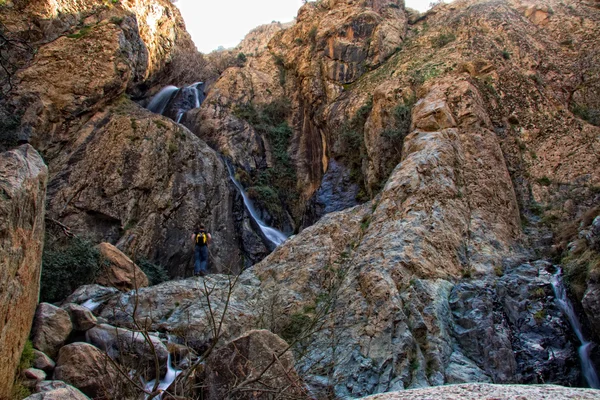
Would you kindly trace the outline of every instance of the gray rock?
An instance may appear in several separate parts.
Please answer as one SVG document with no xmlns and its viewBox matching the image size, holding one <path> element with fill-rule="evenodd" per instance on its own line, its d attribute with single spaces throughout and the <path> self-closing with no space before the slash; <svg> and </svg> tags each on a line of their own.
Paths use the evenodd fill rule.
<svg viewBox="0 0 600 400">
<path fill-rule="evenodd" d="M 62 306 L 62 308 L 68 312 L 70 316 L 73 325 L 73 329 L 77 331 L 86 331 L 92 328 L 97 325 L 97 320 L 91 311 L 87 308 L 73 303 L 70 303 Z"/>
<path fill-rule="evenodd" d="M 34 349 L 34 357 L 32 365 L 36 368 L 45 371 L 46 373 L 51 374 L 55 366 L 55 362 L 49 357 L 44 353 L 38 350 Z"/>
<path fill-rule="evenodd" d="M 46 374 L 43 370 L 34 368 L 28 368 L 22 372 L 23 377 L 26 379 L 31 380 L 35 380 L 37 384 L 37 382 L 45 380 L 47 375 Z"/>
<path fill-rule="evenodd" d="M 161 367 L 160 375 L 166 374 L 166 365 L 169 353 L 166 346 L 156 336 L 149 336 L 149 341 L 140 333 L 121 328 L 117 328 L 113 326 L 102 324 L 91 329 L 86 332 L 86 341 L 92 344 L 105 352 L 108 356 L 124 365 L 130 370 L 135 370 L 144 374 L 149 379 L 154 379 L 156 376 L 155 361 L 155 354 Z"/>
<path fill-rule="evenodd" d="M 85 395 L 77 389 L 67 384 L 66 386 L 34 394 L 25 398 L 24 400 L 90 400 L 90 398 Z"/>
<path fill-rule="evenodd" d="M 449 385 L 431 388 L 408 390 L 400 392 L 379 394 L 363 398 L 363 400 L 429 400 L 433 399 L 440 400 L 481 400 L 494 399 L 513 400 L 536 399 L 569 400 L 593 400 L 598 399 L 598 391 L 593 389 L 585 389 L 571 388 L 552 385 L 507 385 L 477 384 L 473 384 Z"/>
<path fill-rule="evenodd" d="M 37 309 L 32 329 L 32 343 L 35 348 L 45 353 L 52 358 L 55 358 L 60 348 L 65 342 L 73 328 L 69 314 L 64 310 L 48 303 L 40 303 Z"/>
<path fill-rule="evenodd" d="M 118 289 L 110 287 L 106 287 L 96 284 L 92 284 L 86 285 L 80 287 L 74 292 L 64 300 L 63 304 L 73 303 L 77 304 L 82 305 L 89 300 L 95 303 L 98 303 L 106 300 L 115 294 L 120 293 Z"/>
<path fill-rule="evenodd" d="M 69 387 L 69 385 L 62 381 L 56 380 L 44 380 L 37 383 L 36 388 L 35 387 L 36 392 L 46 392 L 51 391 L 56 389 L 60 389 Z"/>
</svg>

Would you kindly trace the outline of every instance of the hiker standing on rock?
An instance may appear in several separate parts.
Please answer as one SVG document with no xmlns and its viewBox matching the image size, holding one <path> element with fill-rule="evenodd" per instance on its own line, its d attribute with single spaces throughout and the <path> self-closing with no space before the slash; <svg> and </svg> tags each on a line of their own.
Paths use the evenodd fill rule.
<svg viewBox="0 0 600 400">
<path fill-rule="evenodd" d="M 195 245 L 195 249 L 194 276 L 205 276 L 208 272 L 207 266 L 208 256 L 208 244 L 212 239 L 210 233 L 206 232 L 204 225 L 200 225 L 196 230 L 192 236 L 192 240 L 194 241 Z"/>
</svg>

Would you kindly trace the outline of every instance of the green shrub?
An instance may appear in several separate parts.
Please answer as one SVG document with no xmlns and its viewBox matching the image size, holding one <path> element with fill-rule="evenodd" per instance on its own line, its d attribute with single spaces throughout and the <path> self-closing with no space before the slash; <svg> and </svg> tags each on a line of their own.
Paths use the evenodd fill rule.
<svg viewBox="0 0 600 400">
<path fill-rule="evenodd" d="M 19 371 L 23 371 L 31 367 L 34 360 L 34 350 L 31 340 L 26 340 L 20 359 L 18 369 Z"/>
<path fill-rule="evenodd" d="M 551 181 L 547 176 L 544 176 L 536 180 L 537 183 L 542 186 L 547 186 L 551 185 L 552 182 Z"/>
<path fill-rule="evenodd" d="M 140 268 L 145 273 L 149 280 L 151 285 L 155 285 L 169 280 L 169 276 L 163 267 L 157 264 L 151 262 L 144 258 L 137 258 L 136 263 Z"/>
<path fill-rule="evenodd" d="M 509 60 L 511 56 L 509 52 L 506 49 L 502 51 L 502 56 L 505 60 Z"/>
<path fill-rule="evenodd" d="M 238 63 L 243 65 L 247 60 L 247 59 L 246 55 L 242 52 L 239 52 L 236 58 L 238 62 Z"/>
<path fill-rule="evenodd" d="M 86 35 L 91 31 L 92 27 L 88 25 L 85 25 L 76 33 L 68 35 L 66 36 L 69 38 L 74 39 L 78 39 Z"/>
<path fill-rule="evenodd" d="M 53 239 L 47 235 L 47 240 L 43 251 L 40 296 L 41 301 L 48 302 L 56 302 L 65 298 L 81 285 L 94 283 L 102 262 L 100 253 L 90 241 L 77 237 L 69 238 Z"/>
<path fill-rule="evenodd" d="M 600 126 L 600 109 L 589 108 L 588 106 L 576 104 L 572 108 L 573 114 L 586 121 L 593 125 Z"/>
<path fill-rule="evenodd" d="M 311 322 L 311 318 L 307 315 L 303 313 L 295 313 L 290 316 L 289 321 L 283 328 L 279 334 L 286 342 L 291 343 L 296 340 L 299 339 L 309 326 Z"/>
</svg>

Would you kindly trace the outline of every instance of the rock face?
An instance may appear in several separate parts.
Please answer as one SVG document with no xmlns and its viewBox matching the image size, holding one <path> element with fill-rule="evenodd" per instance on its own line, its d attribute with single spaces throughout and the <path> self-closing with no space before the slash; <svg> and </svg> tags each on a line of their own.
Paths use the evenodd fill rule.
<svg viewBox="0 0 600 400">
<path fill-rule="evenodd" d="M 45 353 L 52 358 L 55 358 L 59 350 L 71 333 L 73 326 L 68 312 L 49 303 L 40 303 L 37 308 L 31 334 L 33 346 L 37 349 Z"/>
<path fill-rule="evenodd" d="M 247 333 L 213 352 L 206 362 L 205 379 L 206 388 L 204 394 L 206 399 L 216 400 L 225 398 L 242 399 L 269 397 L 277 393 L 284 393 L 288 396 L 308 396 L 294 368 L 294 359 L 285 342 L 277 336 L 266 330 L 247 331 Z M 264 389 L 268 388 L 268 392 Z"/>
<path fill-rule="evenodd" d="M 101 255 L 108 265 L 103 268 L 96 280 L 97 283 L 104 286 L 114 287 L 123 291 L 127 291 L 148 286 L 149 282 L 146 275 L 133 261 L 114 246 L 109 243 L 100 243 L 98 246 Z"/>
<path fill-rule="evenodd" d="M 234 229 L 231 208 L 232 198 L 226 168 L 217 154 L 183 127 L 164 117 L 152 114 L 128 100 L 123 100 L 109 109 L 94 116 L 84 127 L 85 137 L 76 143 L 73 153 L 64 158 L 62 171 L 49 182 L 49 213 L 80 232 L 97 240 L 107 240 L 129 254 L 150 259 L 168 268 L 171 276 L 183 276 L 193 263 L 193 243 L 190 238 L 197 224 L 204 223 L 212 235 L 210 268 L 212 272 L 239 268 L 239 252 L 233 235 Z"/>
<path fill-rule="evenodd" d="M 112 398 L 111 394 L 116 394 L 119 387 L 118 373 L 107 358 L 107 356 L 95 347 L 86 343 L 73 343 L 61 348 L 54 374 L 54 379 L 63 381 L 76 387 L 91 398 L 99 399 Z"/>
<path fill-rule="evenodd" d="M 38 297 L 44 229 L 45 200 L 47 169 L 38 153 L 31 146 L 25 145 L 14 150 L 0 154 L 0 190 L 3 195 L 0 200 L 0 345 L 3 350 L 0 359 L 0 381 L 4 382 L 0 389 L 0 398 L 8 396 L 14 380 L 14 373 L 30 329 Z"/>
<path fill-rule="evenodd" d="M 508 400 L 529 399 L 545 399 L 543 398 L 562 400 L 578 399 L 587 400 L 596 398 L 597 392 L 592 389 L 582 389 L 568 388 L 550 385 L 530 385 L 526 386 L 510 385 L 468 384 L 461 385 L 453 385 L 441 387 L 411 390 L 393 393 L 388 393 L 371 396 L 364 398 L 371 400 L 395 400 L 399 399 L 416 400 L 434 399 L 447 400 L 461 399 L 470 400 L 480 400 L 494 398 L 500 398 Z"/>
</svg>

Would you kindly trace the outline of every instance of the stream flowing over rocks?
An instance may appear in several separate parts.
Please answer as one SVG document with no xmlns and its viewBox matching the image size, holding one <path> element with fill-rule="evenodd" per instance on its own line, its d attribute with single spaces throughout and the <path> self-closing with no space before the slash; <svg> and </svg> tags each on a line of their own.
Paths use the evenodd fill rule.
<svg viewBox="0 0 600 400">
<path fill-rule="evenodd" d="M 593 372 L 600 364 L 600 25 L 600 6 L 593 0 L 549 0 L 539 4 L 520 0 L 458 0 L 418 14 L 399 0 L 328 0 L 304 2 L 292 24 L 271 23 L 251 31 L 237 48 L 204 55 L 197 53 L 176 6 L 170 0 L 70 1 L 11 1 L 0 3 L 2 49 L 0 75 L 0 254 L 0 382 L 0 400 L 30 390 L 30 399 L 196 399 L 274 399 L 281 395 L 302 399 L 489 398 L 598 398 L 599 390 L 566 388 L 598 386 Z M 202 223 L 211 234 L 209 276 L 191 277 L 194 247 L 190 235 Z M 67 285 L 81 278 L 66 294 L 38 302 L 41 276 L 47 286 Z M 74 257 L 69 242 L 76 239 L 86 248 Z"/>
</svg>

